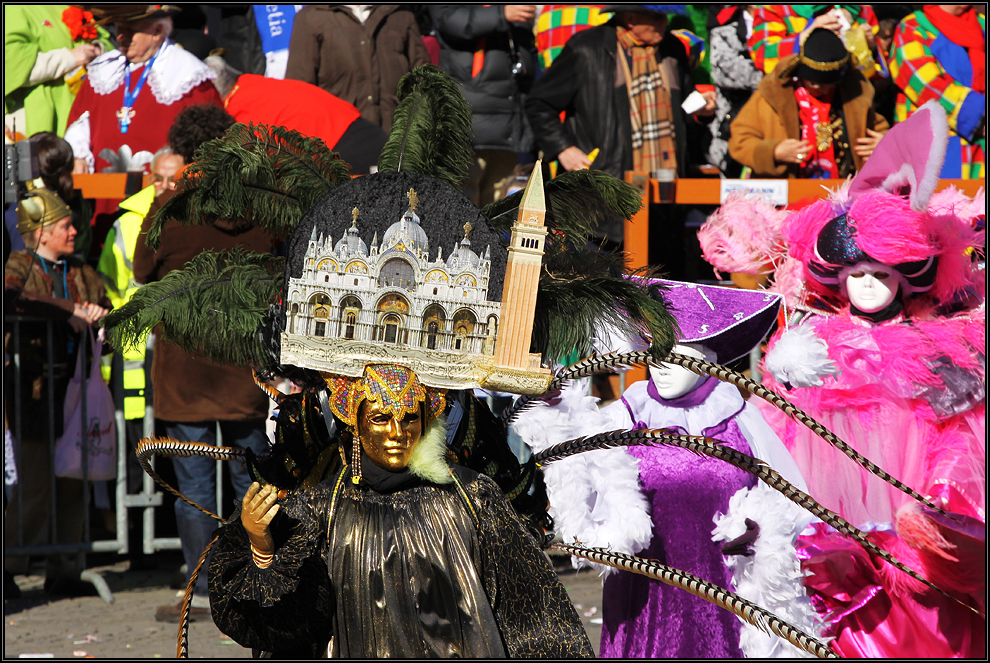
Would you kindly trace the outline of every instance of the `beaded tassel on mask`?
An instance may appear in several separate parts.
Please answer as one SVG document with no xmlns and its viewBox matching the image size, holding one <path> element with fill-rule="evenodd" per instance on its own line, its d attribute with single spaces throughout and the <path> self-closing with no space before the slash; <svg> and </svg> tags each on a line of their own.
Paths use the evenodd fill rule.
<svg viewBox="0 0 990 663">
<path fill-rule="evenodd" d="M 359 485 L 363 480 L 361 472 L 361 442 L 359 437 L 355 436 L 352 439 L 352 483 L 355 485 Z"/>
</svg>

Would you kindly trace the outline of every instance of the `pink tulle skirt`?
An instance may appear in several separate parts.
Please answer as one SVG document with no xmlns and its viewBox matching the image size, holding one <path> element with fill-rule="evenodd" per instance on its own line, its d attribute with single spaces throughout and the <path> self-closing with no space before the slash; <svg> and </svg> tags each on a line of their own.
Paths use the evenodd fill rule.
<svg viewBox="0 0 990 663">
<path fill-rule="evenodd" d="M 787 391 L 781 388 L 775 390 L 831 430 L 840 438 L 887 472 L 923 495 L 939 496 L 950 488 L 961 513 L 985 520 L 986 419 L 983 405 L 941 422 L 936 421 L 929 408 L 919 400 L 892 397 L 871 402 L 868 406 L 822 409 L 799 393 L 810 389 Z M 858 526 L 891 524 L 900 506 L 915 500 L 864 469 L 802 424 L 795 422 L 774 406 L 760 400 L 756 405 L 791 453 L 805 477 L 812 497 Z"/>
</svg>

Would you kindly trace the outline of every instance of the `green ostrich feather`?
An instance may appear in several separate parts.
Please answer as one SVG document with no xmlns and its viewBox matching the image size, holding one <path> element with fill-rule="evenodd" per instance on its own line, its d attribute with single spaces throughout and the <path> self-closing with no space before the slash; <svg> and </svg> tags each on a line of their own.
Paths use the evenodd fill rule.
<svg viewBox="0 0 990 663">
<path fill-rule="evenodd" d="M 591 354 L 594 334 L 614 328 L 631 337 L 643 335 L 651 339 L 650 352 L 659 359 L 667 355 L 676 341 L 677 331 L 676 321 L 667 309 L 657 284 L 646 285 L 642 282 L 610 274 L 592 275 L 588 273 L 552 274 L 545 272 L 541 280 L 537 297 L 532 346 L 534 352 L 541 352 L 548 361 L 555 362 L 576 349 L 581 355 Z M 595 260 L 590 254 L 586 262 Z"/>
<path fill-rule="evenodd" d="M 349 166 L 320 139 L 307 137 L 279 126 L 235 124 L 221 137 L 203 144 L 197 152 L 196 159 L 184 172 L 178 192 L 161 207 L 149 231 L 147 241 L 149 247 L 158 248 L 163 225 L 173 218 L 187 225 L 209 225 L 221 220 L 239 227 L 260 226 L 276 237 L 289 236 L 298 222 L 316 201 L 332 188 L 350 179 Z"/>
<path fill-rule="evenodd" d="M 552 234 L 561 234 L 570 243 L 582 243 L 593 233 L 596 228 L 611 218 L 628 219 L 642 207 L 641 195 L 635 187 L 600 171 L 583 170 L 563 173 L 545 183 L 544 188 L 548 209 L 546 224 Z M 487 205 L 482 211 L 495 228 L 508 232 L 515 221 L 523 191 L 520 191 Z M 552 239 L 548 239 L 548 252 L 554 250 Z"/>
<path fill-rule="evenodd" d="M 285 259 L 238 250 L 230 253 L 202 252 L 182 269 L 170 272 L 160 281 L 148 284 L 137 290 L 128 303 L 108 315 L 103 321 L 110 343 L 119 350 L 141 344 L 149 331 L 161 323 L 158 340 L 167 340 L 190 352 L 201 354 L 211 360 L 223 364 L 242 366 L 251 364 L 264 366 L 272 362 L 265 349 L 259 332 L 270 306 L 280 295 Z"/>
<path fill-rule="evenodd" d="M 456 82 L 434 65 L 424 65 L 403 76 L 398 87 L 399 104 L 394 115 L 391 131 L 379 159 L 379 172 L 413 172 L 428 175 L 445 182 L 456 188 L 466 180 L 473 157 L 471 142 L 472 121 L 471 110 Z"/>
</svg>

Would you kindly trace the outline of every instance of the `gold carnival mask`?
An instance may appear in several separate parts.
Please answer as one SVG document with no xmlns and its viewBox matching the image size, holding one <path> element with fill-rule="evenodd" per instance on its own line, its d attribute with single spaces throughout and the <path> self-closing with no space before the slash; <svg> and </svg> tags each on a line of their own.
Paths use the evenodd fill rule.
<svg viewBox="0 0 990 663">
<path fill-rule="evenodd" d="M 424 429 L 444 411 L 446 390 L 425 387 L 411 369 L 394 364 L 376 364 L 366 366 L 362 377 L 358 378 L 323 373 L 331 393 L 330 406 L 335 416 L 346 424 L 375 464 L 390 471 L 400 471 L 406 467 Z M 361 482 L 359 445 L 355 442 L 352 446 L 353 482 Z"/>
<path fill-rule="evenodd" d="M 361 445 L 368 457 L 379 467 L 394 472 L 401 471 L 408 465 L 414 449 L 420 442 L 423 431 L 423 418 L 419 412 L 409 412 L 400 417 L 373 401 L 367 399 L 360 408 L 357 428 Z"/>
</svg>

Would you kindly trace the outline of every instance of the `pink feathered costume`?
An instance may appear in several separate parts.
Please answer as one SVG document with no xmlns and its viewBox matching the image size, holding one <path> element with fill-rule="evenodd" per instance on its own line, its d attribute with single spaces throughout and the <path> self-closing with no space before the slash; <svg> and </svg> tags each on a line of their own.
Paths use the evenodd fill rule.
<svg viewBox="0 0 990 663">
<path fill-rule="evenodd" d="M 982 278 L 966 250 L 984 244 L 965 216 L 960 193 L 954 206 L 949 194 L 932 197 L 945 149 L 945 113 L 930 107 L 889 132 L 859 175 L 830 201 L 821 201 L 789 216 L 781 227 L 790 263 L 779 268 L 777 287 L 800 266 L 804 282 L 800 293 L 791 284 L 788 303 L 812 313 L 771 340 L 765 384 L 815 418 L 879 466 L 954 515 L 946 519 L 858 466 L 803 426 L 762 402 L 756 403 L 794 457 L 815 499 L 867 532 L 883 548 L 976 611 L 985 614 L 985 319 Z M 812 601 L 830 623 L 831 647 L 845 657 L 986 657 L 986 621 L 972 610 L 928 588 L 871 555 L 845 537 L 819 524 L 814 533 L 799 537 L 798 549 Z M 838 270 L 864 260 L 889 265 L 901 285 L 899 296 L 889 308 L 871 315 L 851 310 Z M 829 311 L 828 301 L 842 303 Z"/>
</svg>

